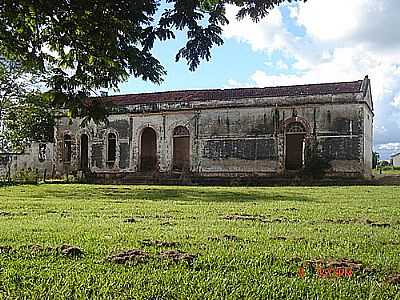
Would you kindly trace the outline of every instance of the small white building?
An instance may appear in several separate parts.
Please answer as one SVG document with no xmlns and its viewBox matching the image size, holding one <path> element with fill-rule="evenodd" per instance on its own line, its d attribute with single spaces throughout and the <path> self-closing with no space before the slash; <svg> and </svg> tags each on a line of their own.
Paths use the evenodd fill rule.
<svg viewBox="0 0 400 300">
<path fill-rule="evenodd" d="M 396 167 L 399 167 L 400 165 L 400 153 L 398 153 L 391 156 L 391 164 Z"/>
</svg>

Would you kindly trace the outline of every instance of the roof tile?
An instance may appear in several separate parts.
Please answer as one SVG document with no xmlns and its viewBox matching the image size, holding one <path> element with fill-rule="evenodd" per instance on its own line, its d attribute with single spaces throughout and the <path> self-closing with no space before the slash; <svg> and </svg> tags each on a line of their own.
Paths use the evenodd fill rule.
<svg viewBox="0 0 400 300">
<path fill-rule="evenodd" d="M 213 89 L 215 90 L 194 90 L 174 91 L 150 93 L 134 94 L 111 96 L 107 97 L 107 100 L 111 100 L 114 104 L 121 105 L 127 105 L 153 103 L 170 102 L 204 101 L 211 100 L 232 100 L 240 98 L 272 97 L 295 96 L 322 95 L 331 94 L 356 93 L 361 91 L 363 81 L 331 83 L 317 84 L 271 87 L 259 88 Z"/>
</svg>

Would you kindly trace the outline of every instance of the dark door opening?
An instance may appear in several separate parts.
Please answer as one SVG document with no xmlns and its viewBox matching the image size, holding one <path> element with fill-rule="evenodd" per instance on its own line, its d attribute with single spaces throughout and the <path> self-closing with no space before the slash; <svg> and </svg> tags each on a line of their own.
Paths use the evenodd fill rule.
<svg viewBox="0 0 400 300">
<path fill-rule="evenodd" d="M 157 154 L 156 135 L 155 131 L 151 128 L 148 127 L 143 130 L 141 138 L 141 153 L 140 170 L 144 172 L 154 171 L 156 169 L 157 161 Z"/>
<path fill-rule="evenodd" d="M 64 155 L 63 159 L 65 163 L 70 163 L 72 158 L 72 140 L 70 135 L 68 134 L 67 133 L 64 137 Z"/>
<path fill-rule="evenodd" d="M 299 170 L 303 167 L 304 163 L 304 143 L 306 134 L 306 130 L 302 124 L 298 122 L 293 122 L 287 126 L 286 131 L 286 153 L 285 166 L 287 170 Z"/>
<path fill-rule="evenodd" d="M 82 134 L 81 136 L 80 147 L 80 152 L 81 170 L 85 171 L 88 170 L 89 166 L 88 161 L 89 163 L 88 148 L 88 137 L 86 134 Z"/>
<path fill-rule="evenodd" d="M 173 169 L 179 171 L 188 171 L 190 164 L 190 136 L 189 132 L 186 127 L 181 126 L 177 126 L 174 131 L 173 144 Z"/>
<path fill-rule="evenodd" d="M 303 167 L 304 147 L 304 142 L 305 134 L 287 134 L 286 137 L 286 169 L 289 170 L 299 170 Z"/>
</svg>

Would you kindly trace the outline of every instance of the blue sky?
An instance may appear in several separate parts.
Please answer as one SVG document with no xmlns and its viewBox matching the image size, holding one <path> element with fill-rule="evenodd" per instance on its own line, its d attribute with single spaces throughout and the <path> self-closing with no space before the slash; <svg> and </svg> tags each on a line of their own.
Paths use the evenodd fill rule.
<svg viewBox="0 0 400 300">
<path fill-rule="evenodd" d="M 196 72 L 190 72 L 185 61 L 175 63 L 175 55 L 185 42 L 184 35 L 179 33 L 176 40 L 156 44 L 154 54 L 166 68 L 168 75 L 160 86 L 132 78 L 128 82 L 121 84 L 119 94 L 173 90 L 241 87 L 246 86 L 269 86 L 359 80 L 368 74 L 371 78 L 375 108 L 374 140 L 376 150 L 385 158 L 400 151 L 400 30 L 400 20 L 396 12 L 400 11 L 400 0 L 313 0 L 302 4 L 294 3 L 284 5 L 272 11 L 267 18 L 256 24 L 249 20 L 236 21 L 234 17 L 237 9 L 231 6 L 227 7 L 227 15 L 231 22 L 224 29 L 224 45 L 213 49 L 211 61 L 202 63 Z"/>
</svg>

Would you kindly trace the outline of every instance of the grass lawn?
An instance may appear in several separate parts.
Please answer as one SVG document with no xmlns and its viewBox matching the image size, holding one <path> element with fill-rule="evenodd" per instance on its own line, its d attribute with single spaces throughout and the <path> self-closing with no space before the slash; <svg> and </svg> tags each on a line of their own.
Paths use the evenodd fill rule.
<svg viewBox="0 0 400 300">
<path fill-rule="evenodd" d="M 400 272 L 400 187 L 324 187 L 306 188 L 302 187 L 280 188 L 117 186 L 77 185 L 6 186 L 0 189 L 0 299 L 72 299 L 76 298 L 109 299 L 365 299 L 400 299 L 400 285 L 388 282 L 388 276 Z M 345 258 L 358 261 L 350 277 L 323 276 L 315 270 L 315 259 L 340 261 Z M 140 249 L 147 253 L 122 265 L 109 260 L 109 256 L 131 249 Z M 174 250 L 197 255 L 193 262 L 186 256 L 187 260 L 179 261 L 159 256 L 161 251 Z M 62 254 L 57 248 L 65 244 L 77 246 L 85 253 L 82 257 L 70 257 Z M 177 242 L 177 245 L 150 245 L 156 241 Z M 303 264 L 306 275 L 302 279 L 297 273 Z"/>
<path fill-rule="evenodd" d="M 376 175 L 400 175 L 400 170 L 398 169 L 393 169 L 387 168 L 389 169 L 383 169 L 380 173 L 380 170 L 378 169 L 373 169 L 373 174 Z"/>
</svg>

